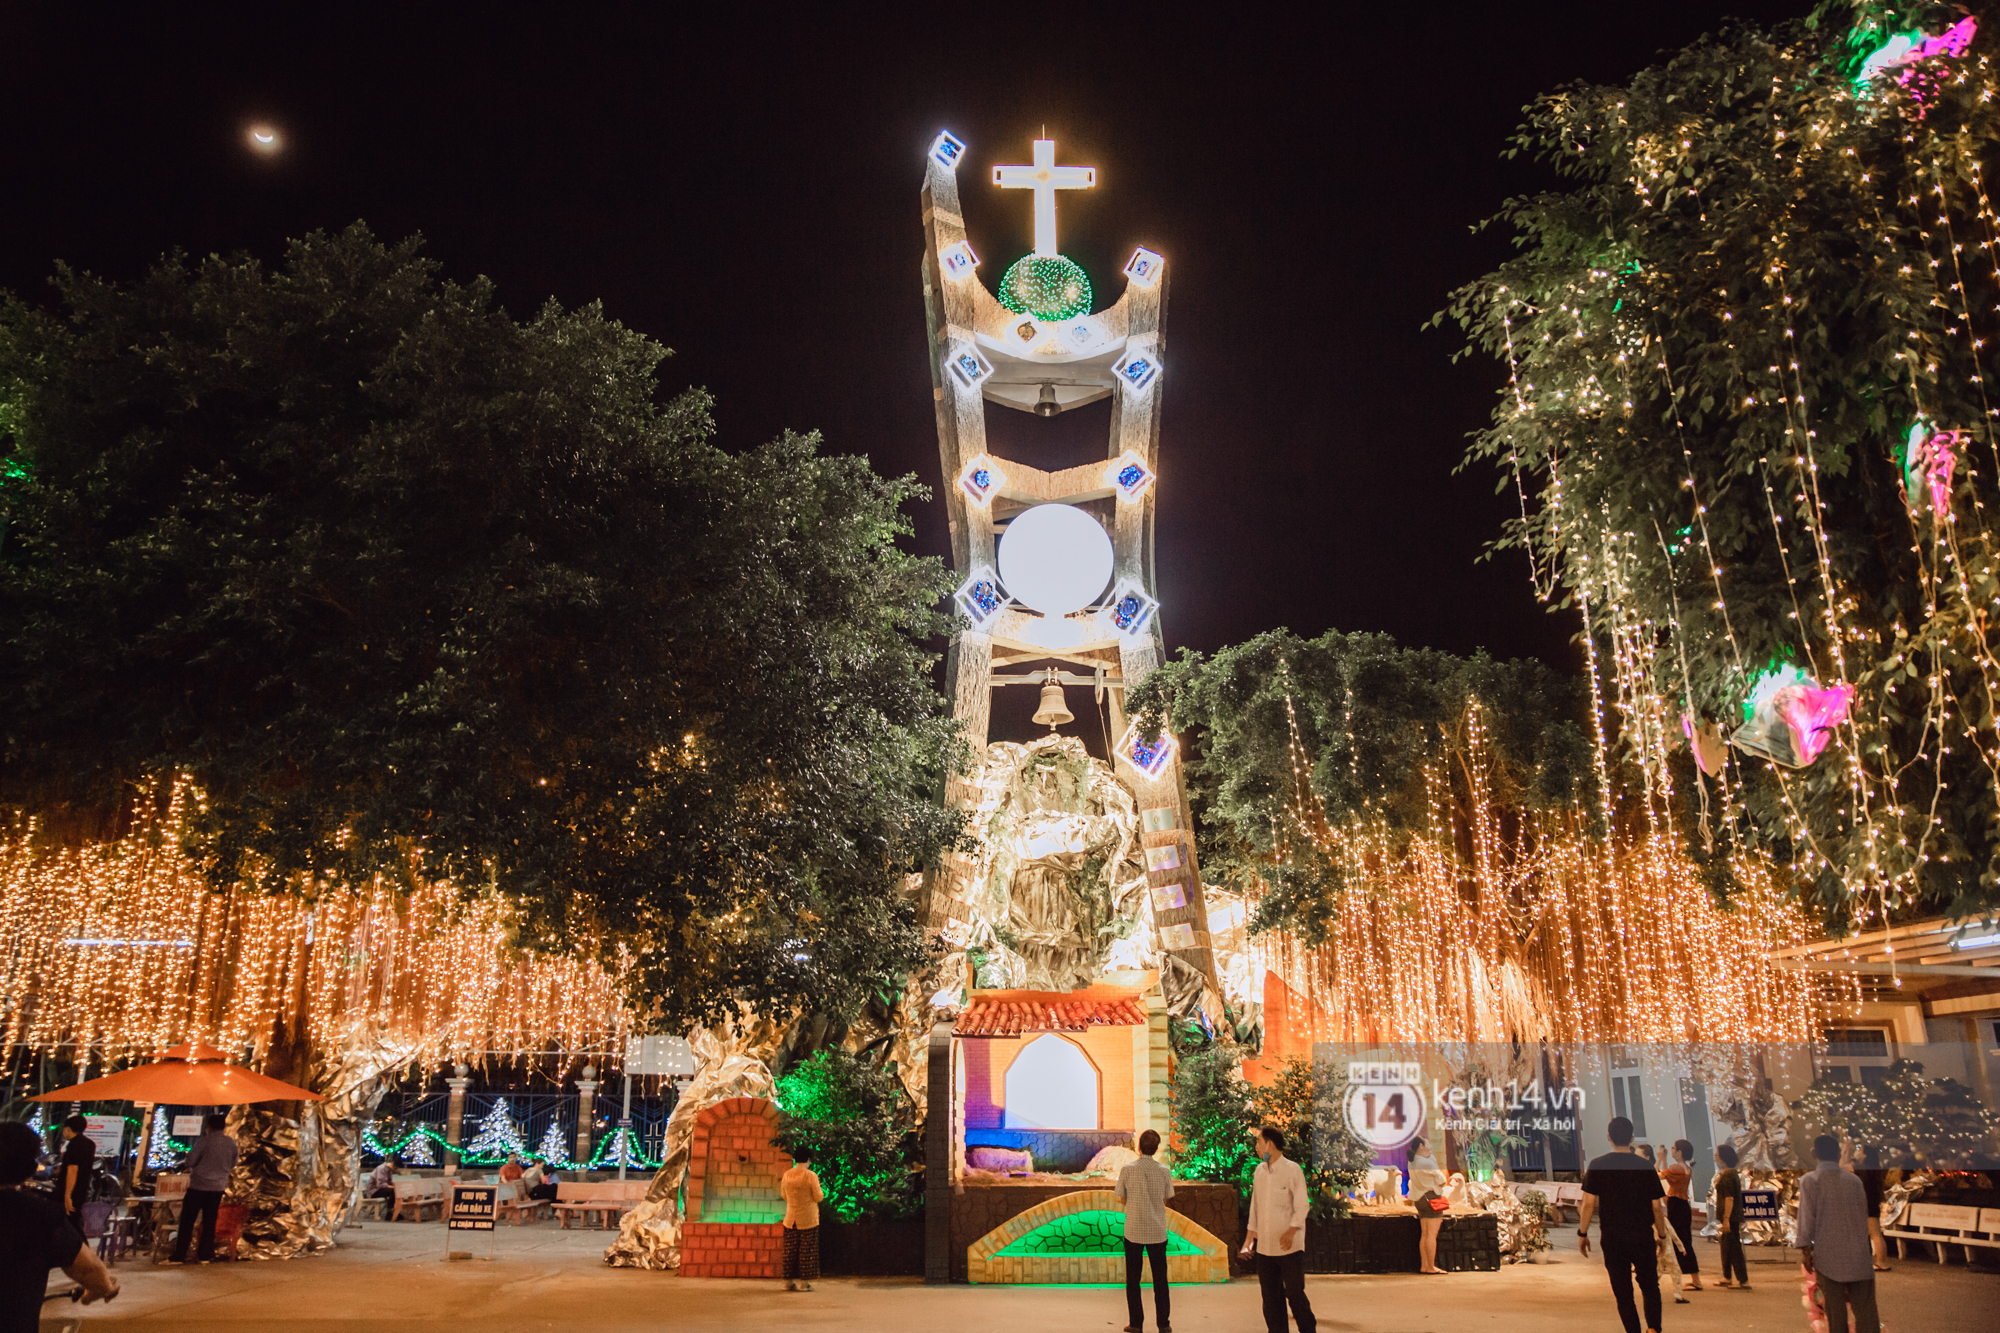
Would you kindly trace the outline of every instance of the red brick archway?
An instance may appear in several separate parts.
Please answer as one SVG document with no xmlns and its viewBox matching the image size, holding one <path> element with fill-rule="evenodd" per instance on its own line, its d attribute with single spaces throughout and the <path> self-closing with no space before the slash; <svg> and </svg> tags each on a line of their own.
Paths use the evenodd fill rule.
<svg viewBox="0 0 2000 1333">
<path fill-rule="evenodd" d="M 738 1097 L 714 1104 L 697 1115 L 690 1147 L 680 1271 L 685 1276 L 736 1277 L 776 1277 L 780 1275 L 780 1224 L 784 1211 L 778 1183 L 785 1164 L 783 1152 L 771 1143 L 778 1131 L 779 1113 L 774 1103 L 762 1098 Z"/>
</svg>

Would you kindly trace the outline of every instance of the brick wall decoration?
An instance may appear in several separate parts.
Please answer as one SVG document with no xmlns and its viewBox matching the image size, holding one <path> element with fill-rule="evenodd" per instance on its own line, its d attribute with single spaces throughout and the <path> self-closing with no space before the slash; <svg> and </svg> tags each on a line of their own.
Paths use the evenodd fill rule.
<svg viewBox="0 0 2000 1333">
<path fill-rule="evenodd" d="M 1078 1190 L 1049 1199 L 1013 1217 L 972 1244 L 967 1254 L 967 1277 L 971 1283 L 1122 1283 L 1126 1272 L 1122 1244 L 1112 1249 L 1122 1226 L 1122 1204 L 1110 1190 Z M 1229 1260 L 1225 1243 L 1199 1224 L 1170 1208 L 1166 1211 L 1169 1231 L 1180 1243 L 1170 1245 L 1167 1266 L 1170 1283 L 1228 1282 Z M 1106 1224 L 1107 1213 L 1118 1226 Z"/>
<path fill-rule="evenodd" d="M 685 1223 L 682 1234 L 680 1273 L 685 1276 L 777 1278 L 780 1274 L 782 1199 L 778 1183 L 786 1164 L 783 1153 L 771 1143 L 778 1130 L 778 1108 L 767 1099 L 738 1097 L 709 1106 L 697 1117 L 690 1145 Z"/>
<path fill-rule="evenodd" d="M 947 1234 L 941 1275 L 930 1280 L 963 1282 L 969 1279 L 968 1257 L 973 1244 L 1017 1218 L 1050 1201 L 1081 1193 L 1109 1194 L 1108 1190 L 1080 1191 L 1070 1183 L 1010 1182 L 969 1185 L 954 1191 L 948 1187 L 928 1205 L 947 1220 Z M 1238 1195 L 1233 1185 L 1179 1180 L 1169 1209 L 1222 1240 L 1229 1251 L 1240 1245 L 1244 1230 Z M 1115 1281 L 1123 1282 L 1122 1261 Z"/>
</svg>

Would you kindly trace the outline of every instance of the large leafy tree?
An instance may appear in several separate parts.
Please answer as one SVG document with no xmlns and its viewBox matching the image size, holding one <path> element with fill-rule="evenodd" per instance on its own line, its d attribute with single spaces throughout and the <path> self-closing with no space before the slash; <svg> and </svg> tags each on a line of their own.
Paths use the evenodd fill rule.
<svg viewBox="0 0 2000 1333">
<path fill-rule="evenodd" d="M 1566 178 L 1564 188 L 1510 202 L 1498 220 L 1515 231 L 1520 255 L 1454 295 L 1450 314 L 1509 370 L 1492 423 L 1470 450 L 1522 487 L 1523 515 L 1501 545 L 1527 548 L 1551 598 L 1586 612 L 1629 755 L 1655 788 L 1706 802 L 1708 846 L 1771 856 L 1834 924 L 1918 911 L 1988 912 L 2000 903 L 2000 750 L 1997 743 L 1994 542 L 2000 389 L 1985 382 L 2000 329 L 1995 218 L 1983 179 L 2000 126 L 1992 58 L 1993 16 L 1983 7 L 1833 1 L 1775 32 L 1733 25 L 1619 86 L 1572 86 L 1536 100 L 1511 151 L 1540 157 Z M 1787 670 L 1854 693 L 1850 720 L 1818 735 L 1832 746 L 1807 767 L 1786 767 L 1739 746 L 1707 781 L 1672 752 L 1687 728 L 1713 727 L 1715 755 Z M 1952 429 L 1949 476 L 1930 437 Z"/>
<path fill-rule="evenodd" d="M 446 283 L 412 240 L 385 246 L 359 226 L 294 242 L 275 269 L 247 259 L 166 260 L 130 286 L 60 269 L 54 310 L 9 298 L 0 309 L 0 745 L 0 799 L 38 815 L 52 836 L 101 836 L 137 787 L 189 774 L 201 794 L 187 842 L 213 883 L 317 895 L 373 878 L 438 878 L 512 902 L 526 944 L 619 950 L 637 1001 L 660 1023 L 713 1018 L 737 1000 L 848 1011 L 922 959 L 923 945 L 901 883 L 956 837 L 957 819 L 936 799 L 954 747 L 920 642 L 940 632 L 941 568 L 898 551 L 903 505 L 923 491 L 793 435 L 738 453 L 717 448 L 704 393 L 658 400 L 660 347 L 590 307 L 510 318 L 486 282 Z"/>
<path fill-rule="evenodd" d="M 1258 891 L 1257 928 L 1285 928 L 1316 944 L 1332 924 L 1356 867 L 1348 858 L 1320 855 L 1313 840 L 1285 836 L 1297 820 L 1382 831 L 1393 848 L 1418 835 L 1443 834 L 1471 863 L 1473 831 L 1483 809 L 1496 805 L 1513 812 L 1579 810 L 1586 825 L 1596 804 L 1582 684 L 1532 660 L 1509 662 L 1401 647 L 1386 635 L 1331 631 L 1310 641 L 1280 629 L 1206 656 L 1185 649 L 1134 690 L 1129 705 L 1139 717 L 1187 734 L 1191 791 L 1202 812 L 1202 862 L 1207 876 Z"/>
</svg>

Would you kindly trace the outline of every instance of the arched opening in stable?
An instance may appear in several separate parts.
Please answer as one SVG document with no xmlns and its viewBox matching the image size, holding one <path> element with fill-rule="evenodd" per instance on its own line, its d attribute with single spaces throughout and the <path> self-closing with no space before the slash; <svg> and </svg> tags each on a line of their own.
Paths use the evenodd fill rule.
<svg viewBox="0 0 2000 1333">
<path fill-rule="evenodd" d="M 1099 1129 L 1099 1073 L 1080 1047 L 1057 1034 L 1044 1034 L 1026 1045 L 1008 1067 L 1005 1076 L 1005 1124 L 1006 1128 L 1064 1130 Z"/>
</svg>

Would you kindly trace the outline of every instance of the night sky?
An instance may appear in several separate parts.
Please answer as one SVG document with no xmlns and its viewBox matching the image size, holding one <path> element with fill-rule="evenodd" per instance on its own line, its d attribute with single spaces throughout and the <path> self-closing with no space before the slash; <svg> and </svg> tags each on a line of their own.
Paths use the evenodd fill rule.
<svg viewBox="0 0 2000 1333">
<path fill-rule="evenodd" d="M 1102 310 L 1124 290 L 1119 270 L 1136 244 L 1162 251 L 1171 266 L 1158 522 L 1160 593 L 1169 645 L 1211 649 L 1272 627 L 1385 631 L 1408 643 L 1576 664 L 1572 620 L 1538 607 L 1520 554 L 1474 563 L 1518 502 L 1486 465 L 1454 477 L 1467 434 L 1484 424 L 1504 376 L 1483 357 L 1452 365 L 1456 330 L 1419 330 L 1450 292 L 1509 253 L 1504 236 L 1468 234 L 1508 196 L 1550 184 L 1541 168 L 1500 157 L 1529 97 L 1572 80 L 1620 81 L 1734 13 L 1762 23 L 1804 13 L 1808 3 L 1465 6 L 1368 12 L 1372 27 L 1249 7 L 827 7 L 802 18 L 765 6 L 193 7 L 0 6 L 7 132 L 0 190 L 0 285 L 39 301 L 54 260 L 128 279 L 168 248 L 278 256 L 285 238 L 363 218 L 386 239 L 421 231 L 449 277 L 489 276 L 514 314 L 601 299 L 610 314 L 674 349 L 662 385 L 712 390 L 724 446 L 747 447 L 786 428 L 822 430 L 829 446 L 938 484 L 919 272 L 922 156 L 941 127 L 970 145 L 960 187 L 987 285 L 1032 243 L 1028 195 L 989 185 L 991 164 L 1024 162 L 1044 125 L 1062 162 L 1097 167 L 1098 188 L 1059 196 L 1061 248 L 1088 270 Z M 992 452 L 1047 467 L 1104 456 L 1108 402 L 1047 421 L 988 405 Z M 915 514 L 919 550 L 948 552 L 942 501 Z M 260 118 L 280 128 L 287 148 L 273 160 L 249 152 L 245 128 Z"/>
</svg>

